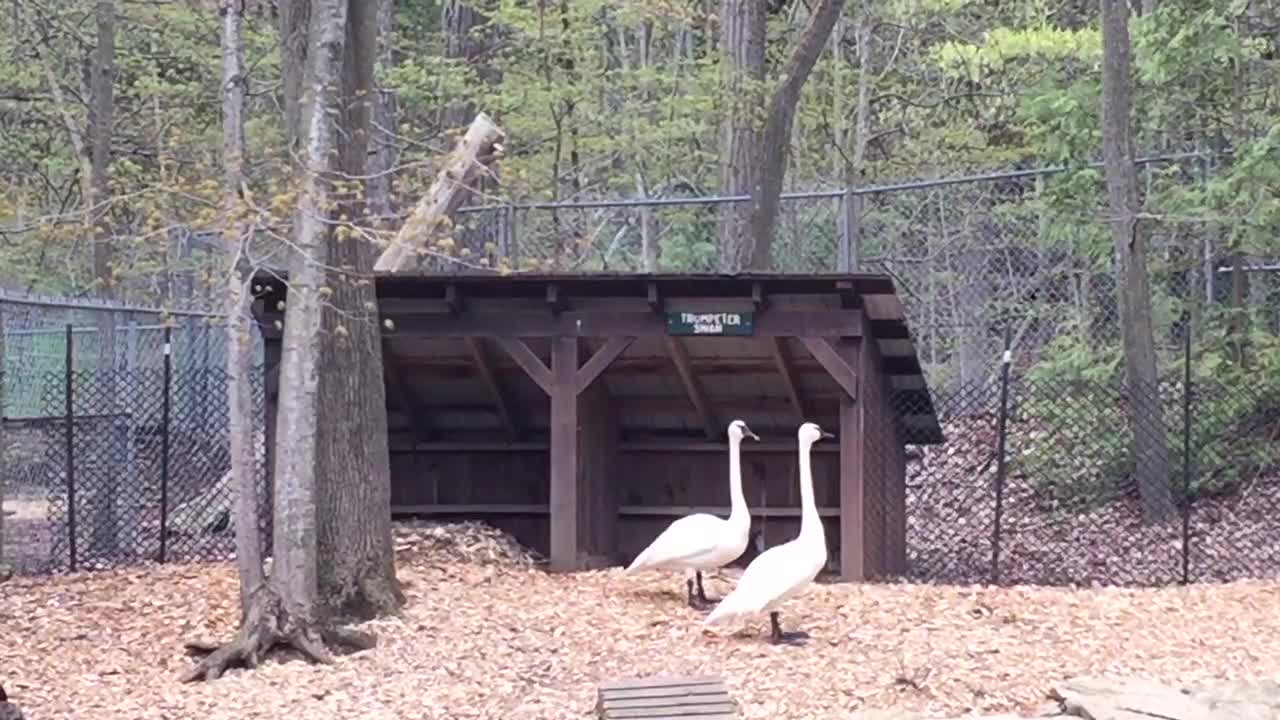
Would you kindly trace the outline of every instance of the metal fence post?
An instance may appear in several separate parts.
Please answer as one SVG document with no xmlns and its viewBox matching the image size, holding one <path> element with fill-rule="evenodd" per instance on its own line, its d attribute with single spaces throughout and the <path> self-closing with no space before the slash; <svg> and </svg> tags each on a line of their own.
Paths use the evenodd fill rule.
<svg viewBox="0 0 1280 720">
<path fill-rule="evenodd" d="M 1192 385 L 1191 368 L 1192 346 L 1192 334 L 1189 318 L 1184 327 L 1184 380 L 1183 403 L 1183 461 L 1184 465 L 1183 472 L 1182 533 L 1182 584 L 1189 584 L 1190 548 L 1190 521 L 1192 501 L 1191 436 L 1191 403 Z"/>
<path fill-rule="evenodd" d="M 172 377 L 171 327 L 166 324 L 164 328 L 163 351 L 163 383 L 161 445 L 160 516 L 159 562 L 166 562 L 168 518 L 168 492 L 170 465 L 170 400 Z"/>
<path fill-rule="evenodd" d="M 66 479 L 68 511 L 69 570 L 75 571 L 77 564 L 77 546 L 75 474 L 74 449 L 74 377 L 73 364 L 74 356 L 73 323 L 67 323 L 65 329 L 65 367 L 64 371 L 65 399 L 65 443 Z"/>
<path fill-rule="evenodd" d="M 1004 331 L 1004 348 L 1001 360 L 1000 391 L 1000 409 L 997 421 L 997 443 L 994 521 L 993 525 L 991 575 L 993 584 L 998 584 L 1000 576 L 999 559 L 1001 544 L 1001 528 L 1006 467 L 1005 466 L 1008 405 L 1008 388 L 1011 359 L 1011 325 L 1006 323 Z"/>
</svg>

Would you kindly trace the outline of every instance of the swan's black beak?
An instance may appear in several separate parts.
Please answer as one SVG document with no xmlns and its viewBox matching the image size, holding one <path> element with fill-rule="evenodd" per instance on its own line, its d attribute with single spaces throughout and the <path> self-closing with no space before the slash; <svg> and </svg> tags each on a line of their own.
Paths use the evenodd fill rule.
<svg viewBox="0 0 1280 720">
<path fill-rule="evenodd" d="M 835 437 L 832 433 L 825 431 L 821 431 L 820 436 L 821 439 L 832 439 Z"/>
<path fill-rule="evenodd" d="M 758 442 L 760 441 L 759 436 L 749 429 L 744 426 L 743 430 L 744 436 L 749 437 Z"/>
</svg>

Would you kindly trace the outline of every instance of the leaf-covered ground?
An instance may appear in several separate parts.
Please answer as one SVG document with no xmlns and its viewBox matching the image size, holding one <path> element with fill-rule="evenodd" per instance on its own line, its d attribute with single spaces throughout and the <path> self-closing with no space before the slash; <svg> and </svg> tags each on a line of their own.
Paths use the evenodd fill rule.
<svg viewBox="0 0 1280 720">
<path fill-rule="evenodd" d="M 683 606 L 681 578 L 656 574 L 626 579 L 616 570 L 552 576 L 474 532 L 459 542 L 430 527 L 400 533 L 400 570 L 410 602 L 402 618 L 369 623 L 381 642 L 371 651 L 341 658 L 333 668 L 275 661 L 253 672 L 237 671 L 211 684 L 182 685 L 176 677 L 191 664 L 180 644 L 193 636 L 227 637 L 236 622 L 236 578 L 230 565 L 163 566 L 48 578 L 18 578 L 0 586 L 0 681 L 31 718 L 264 718 L 299 717 L 551 719 L 589 717 L 597 681 L 669 672 L 723 675 L 749 718 L 843 718 L 860 708 L 899 705 L 942 717 L 975 710 L 1034 709 L 1054 682 L 1078 674 L 1136 674 L 1177 683 L 1219 678 L 1246 679 L 1280 674 L 1280 626 L 1275 621 L 1280 583 L 1244 583 L 1151 589 L 991 589 L 944 586 L 817 584 L 786 606 L 783 623 L 812 633 L 806 647 L 773 647 L 761 641 L 768 621 L 706 635 L 699 626 L 701 615 Z M 719 597 L 732 586 L 729 575 L 709 579 L 708 594 Z"/>
</svg>

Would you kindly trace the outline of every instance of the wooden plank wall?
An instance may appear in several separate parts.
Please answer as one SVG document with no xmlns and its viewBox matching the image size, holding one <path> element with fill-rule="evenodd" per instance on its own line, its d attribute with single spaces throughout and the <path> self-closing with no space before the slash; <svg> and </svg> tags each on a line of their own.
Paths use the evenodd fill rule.
<svg viewBox="0 0 1280 720">
<path fill-rule="evenodd" d="M 615 479 L 619 429 L 617 415 L 610 397 L 602 383 L 596 382 L 579 396 L 579 410 L 578 531 L 580 553 L 585 553 L 589 558 L 586 564 L 590 566 L 617 563 L 617 515 L 620 493 Z"/>
<path fill-rule="evenodd" d="M 598 393 L 589 389 L 583 404 L 598 422 L 584 420 L 580 482 L 580 537 L 585 553 L 599 556 L 612 555 L 612 562 L 627 563 L 678 515 L 616 516 L 619 506 L 700 506 L 729 507 L 728 453 L 615 451 L 608 442 L 610 422 Z M 549 461 L 546 450 L 517 450 L 501 452 L 393 452 L 392 457 L 392 502 L 393 506 L 431 505 L 545 505 L 549 498 Z M 799 508 L 798 465 L 795 453 L 743 453 L 743 490 L 750 508 Z M 441 519 L 482 519 L 515 534 L 523 542 L 545 554 L 548 550 L 547 517 L 535 514 L 443 515 Z M 820 509 L 838 507 L 838 454 L 814 452 L 815 498 Z M 752 530 L 763 532 L 765 544 L 770 547 L 793 539 L 799 532 L 799 516 L 754 518 Z M 839 558 L 838 518 L 824 518 L 831 558 Z M 612 510 L 617 522 L 601 521 Z"/>
<path fill-rule="evenodd" d="M 905 452 L 897 420 L 890 381 L 883 373 L 883 362 L 874 340 L 859 342 L 859 392 L 863 404 L 862 439 L 863 446 L 864 514 L 865 571 L 868 579 L 879 578 L 905 571 Z"/>
</svg>

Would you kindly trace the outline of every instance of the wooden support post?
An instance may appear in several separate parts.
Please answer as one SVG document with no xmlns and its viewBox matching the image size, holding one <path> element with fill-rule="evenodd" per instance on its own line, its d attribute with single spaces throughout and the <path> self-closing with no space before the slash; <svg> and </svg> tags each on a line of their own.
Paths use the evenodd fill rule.
<svg viewBox="0 0 1280 720">
<path fill-rule="evenodd" d="M 706 437 L 710 440 L 717 440 L 721 433 L 720 425 L 693 370 L 691 362 L 683 343 L 679 338 L 667 336 L 666 341 L 668 352 L 677 370 L 687 395 L 702 421 Z"/>
<path fill-rule="evenodd" d="M 865 531 L 866 505 L 865 481 L 864 404 L 852 393 L 841 398 L 839 415 L 840 473 L 839 493 L 840 507 L 840 574 L 845 581 L 861 581 L 867 579 Z M 837 353 L 843 365 L 858 368 L 860 339 L 847 339 L 839 342 Z"/>
<path fill-rule="evenodd" d="M 588 386 L 579 396 L 580 429 L 579 436 L 581 459 L 579 475 L 579 546 L 587 567 L 607 567 L 617 564 L 618 560 L 613 555 L 617 547 L 617 527 L 620 502 L 619 485 L 616 481 L 615 464 L 619 434 L 617 416 L 609 394 L 601 382 Z"/>
<path fill-rule="evenodd" d="M 512 441 L 518 440 L 520 432 L 514 420 L 511 408 L 493 370 L 490 360 L 481 343 L 481 338 L 467 337 L 465 341 L 478 375 L 485 386 L 494 404 L 508 439 Z"/>
<path fill-rule="evenodd" d="M 552 338 L 550 370 L 520 339 L 496 338 L 499 343 L 551 398 L 550 441 L 550 566 L 555 572 L 579 569 L 587 558 L 579 557 L 580 547 L 598 555 L 612 550 L 617 501 L 608 479 L 608 468 L 614 454 L 612 448 L 617 439 L 616 427 L 612 424 L 603 388 L 597 388 L 599 397 L 583 413 L 592 426 L 602 426 L 584 433 L 579 420 L 579 398 L 607 367 L 635 340 L 631 337 L 612 337 L 579 368 L 579 339 L 571 334 Z M 584 434 L 588 449 L 595 453 L 579 454 L 580 434 Z"/>
<path fill-rule="evenodd" d="M 565 571 L 577 569 L 578 531 L 578 395 L 576 391 L 577 357 L 577 337 L 563 336 L 553 338 L 551 344 L 551 365 L 550 470 L 550 565 L 552 570 Z"/>
</svg>

